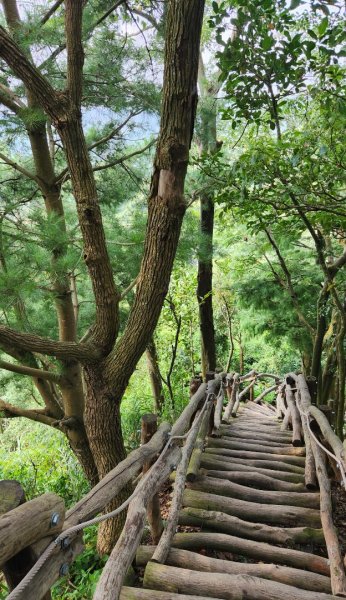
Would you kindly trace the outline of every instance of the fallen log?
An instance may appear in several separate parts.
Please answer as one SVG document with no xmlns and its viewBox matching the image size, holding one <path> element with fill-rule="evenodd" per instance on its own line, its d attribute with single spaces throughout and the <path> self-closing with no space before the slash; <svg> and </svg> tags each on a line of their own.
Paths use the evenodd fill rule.
<svg viewBox="0 0 346 600">
<path fill-rule="evenodd" d="M 201 476 L 193 482 L 189 484 L 189 489 L 199 490 L 203 492 L 216 494 L 233 498 L 244 499 L 255 502 L 266 504 L 271 504 L 293 506 L 298 506 L 317 509 L 320 507 L 319 494 L 308 492 L 308 493 L 277 491 L 259 490 L 241 485 L 224 479 L 219 479 L 207 476 Z"/>
<path fill-rule="evenodd" d="M 245 464 L 241 461 L 234 462 L 230 457 L 223 457 L 205 452 L 202 456 L 201 461 L 201 465 L 203 468 L 228 471 L 240 471 L 248 473 L 258 473 L 283 481 L 294 483 L 300 483 L 304 482 L 304 473 L 298 474 L 287 471 L 283 471 L 272 469 L 268 469 Z"/>
<path fill-rule="evenodd" d="M 149 562 L 146 568 L 144 578 L 144 586 L 147 588 L 174 591 L 208 596 L 213 598 L 217 597 L 226 600 L 281 600 L 285 598 L 292 600 L 316 600 L 316 592 L 304 590 L 295 587 L 272 581 L 247 575 L 233 575 L 218 573 L 216 578 L 207 573 L 158 564 Z M 318 600 L 334 600 L 334 596 L 322 593 L 318 595 Z"/>
<path fill-rule="evenodd" d="M 309 527 L 277 527 L 261 523 L 253 523 L 225 513 L 217 511 L 211 511 L 190 507 L 186 507 L 180 511 L 179 520 L 179 524 L 189 526 L 200 527 L 204 530 L 210 530 L 233 535 L 244 538 L 272 544 L 288 544 L 311 545 L 315 544 L 321 546 L 325 546 L 325 541 L 322 529 L 317 529 Z"/>
<path fill-rule="evenodd" d="M 183 502 L 183 507 L 192 507 L 218 511 L 233 515 L 245 520 L 256 522 L 260 520 L 261 523 L 272 524 L 283 524 L 286 526 L 298 526 L 320 528 L 321 526 L 320 512 L 316 510 L 293 506 L 273 505 L 268 505 L 236 499 L 198 491 L 190 489 L 186 489 L 184 493 Z"/>
<path fill-rule="evenodd" d="M 241 450 L 255 452 L 259 452 L 267 454 L 277 454 L 282 455 L 301 456 L 305 456 L 305 448 L 299 448 L 290 446 L 282 447 L 264 446 L 260 444 L 252 442 L 243 442 L 237 441 L 230 439 L 216 439 L 214 442 L 213 438 L 208 438 L 207 442 L 210 446 L 227 448 L 237 450 Z"/>
<path fill-rule="evenodd" d="M 318 592 L 331 593 L 331 588 L 330 579 L 325 576 L 302 570 L 273 564 L 261 564 L 244 563 L 213 558 L 189 551 L 176 548 L 172 548 L 169 553 L 167 559 L 166 564 L 172 566 L 199 571 L 213 573 L 227 573 L 231 575 L 244 574 L 276 581 L 290 585 L 294 585 L 300 588 Z M 143 568 L 150 561 L 156 546 L 140 546 L 137 551 L 136 556 L 136 565 Z"/>
<path fill-rule="evenodd" d="M 205 452 L 212 453 L 216 453 L 222 455 L 229 456 L 237 460 L 245 461 L 250 464 L 249 460 L 258 462 L 258 461 L 284 464 L 288 467 L 300 470 L 296 472 L 304 472 L 304 467 L 305 461 L 304 457 L 300 457 L 288 455 L 281 455 L 271 454 L 268 457 L 267 453 L 260 452 L 242 451 L 232 450 L 225 447 L 216 445 L 217 442 L 222 441 L 214 438 L 210 438 L 213 440 L 207 448 Z"/>
</svg>

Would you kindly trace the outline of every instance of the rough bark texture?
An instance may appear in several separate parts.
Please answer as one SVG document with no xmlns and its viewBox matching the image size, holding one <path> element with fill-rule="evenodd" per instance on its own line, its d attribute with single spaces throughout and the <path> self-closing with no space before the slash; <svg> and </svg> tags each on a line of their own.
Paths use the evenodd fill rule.
<svg viewBox="0 0 346 600">
<path fill-rule="evenodd" d="M 300 588 L 318 592 L 331 593 L 330 578 L 309 572 L 273 564 L 266 564 L 262 563 L 258 564 L 244 563 L 227 560 L 222 560 L 183 550 L 172 548 L 165 564 L 186 569 L 192 569 L 196 571 L 202 571 L 211 573 L 245 574 L 272 580 L 291 585 L 299 586 Z M 136 564 L 139 566 L 145 566 L 151 559 L 155 548 L 140 546 L 136 555 Z"/>
<path fill-rule="evenodd" d="M 322 529 L 316 529 L 309 527 L 276 527 L 260 523 L 253 523 L 219 511 L 206 510 L 190 507 L 186 507 L 180 512 L 179 519 L 179 523 L 186 526 L 201 527 L 203 532 L 210 530 L 233 535 L 243 538 L 274 544 L 293 544 L 310 545 L 312 544 L 325 545 L 325 542 Z"/>
<path fill-rule="evenodd" d="M 147 364 L 154 403 L 155 411 L 157 414 L 161 414 L 165 399 L 164 396 L 161 377 L 158 361 L 156 346 L 153 338 L 152 337 L 147 346 L 146 351 Z"/>
<path fill-rule="evenodd" d="M 201 238 L 199 251 L 197 285 L 197 296 L 199 311 L 202 357 L 202 372 L 204 377 L 207 371 L 215 371 L 216 363 L 215 331 L 213 313 L 213 240 L 214 218 L 214 202 L 212 190 L 204 191 L 200 195 L 200 234 Z M 216 103 L 214 98 L 215 90 L 207 82 L 202 56 L 200 52 L 199 61 L 198 81 L 201 99 L 199 140 L 201 153 L 212 154 L 217 150 L 216 127 Z"/>
<path fill-rule="evenodd" d="M 167 590 L 171 592 L 178 591 L 182 593 L 195 594 L 198 590 L 198 594 L 215 598 L 222 598 L 226 600 L 281 600 L 286 597 L 292 600 L 316 600 L 316 592 L 307 591 L 280 583 L 246 575 L 231 575 L 219 573 L 217 577 L 211 578 L 209 573 L 178 568 L 149 562 L 145 571 L 144 586 L 148 588 Z M 318 600 L 332 600 L 336 597 L 321 593 Z"/>
</svg>

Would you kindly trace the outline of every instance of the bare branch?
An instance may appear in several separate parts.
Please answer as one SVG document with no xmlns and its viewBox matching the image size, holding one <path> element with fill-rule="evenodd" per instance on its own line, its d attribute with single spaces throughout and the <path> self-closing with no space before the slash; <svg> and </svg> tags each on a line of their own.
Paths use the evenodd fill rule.
<svg viewBox="0 0 346 600">
<path fill-rule="evenodd" d="M 21 108 L 25 108 L 26 106 L 22 100 L 13 93 L 8 87 L 1 83 L 0 84 L 0 102 L 5 106 L 11 110 L 16 114 L 18 114 Z"/>
<path fill-rule="evenodd" d="M 94 29 L 99 25 L 113 12 L 124 3 L 125 0 L 119 0 L 116 2 L 93 24 L 92 29 Z"/>
<path fill-rule="evenodd" d="M 25 417 L 33 421 L 42 423 L 51 426 L 56 422 L 56 419 L 46 415 L 44 410 L 26 409 L 20 408 L 10 404 L 0 399 L 0 412 L 3 413 L 6 418 Z"/>
<path fill-rule="evenodd" d="M 334 278 L 337 273 L 346 263 L 346 248 L 344 252 L 337 260 L 336 258 L 335 262 L 328 266 L 328 271 L 330 275 Z"/>
<path fill-rule="evenodd" d="M 0 368 L 12 372 L 24 375 L 28 375 L 28 376 L 40 378 L 52 381 L 58 383 L 62 381 L 62 377 L 59 374 L 44 370 L 33 368 L 25 365 L 21 365 L 15 364 L 0 360 Z"/>
<path fill-rule="evenodd" d="M 156 140 L 153 140 L 144 147 L 139 150 L 135 151 L 108 163 L 103 165 L 96 165 L 93 169 L 94 172 L 106 169 L 112 167 L 116 165 L 124 162 L 137 155 L 141 154 L 151 147 L 156 143 Z"/>
<path fill-rule="evenodd" d="M 135 14 L 140 17 L 146 20 L 157 30 L 159 30 L 159 24 L 153 16 L 139 9 L 131 7 L 131 13 Z"/>
<path fill-rule="evenodd" d="M 141 149 L 125 155 L 106 164 L 93 166 L 93 170 L 94 172 L 106 169 L 115 166 L 124 162 L 137 155 L 141 154 L 155 144 L 156 140 L 153 140 Z M 66 181 L 71 178 L 68 172 L 68 168 L 66 168 L 56 177 L 56 183 L 61 183 Z"/>
<path fill-rule="evenodd" d="M 137 276 L 129 285 L 122 293 L 120 297 L 120 300 L 124 299 L 129 292 L 133 289 L 136 284 L 138 280 L 138 274 Z"/>
<path fill-rule="evenodd" d="M 140 114 L 144 111 L 141 110 L 139 111 L 135 111 L 130 113 L 123 123 L 122 123 L 113 129 L 105 136 L 96 141 L 88 147 L 89 151 L 94 149 L 100 145 L 109 141 L 118 134 L 121 130 L 131 119 L 131 118 Z"/>
<path fill-rule="evenodd" d="M 39 178 L 33 173 L 29 171 L 2 153 L 0 153 L 0 159 L 5 163 L 22 174 L 30 179 L 31 179 L 37 183 L 39 183 Z"/>
<path fill-rule="evenodd" d="M 96 27 L 102 23 L 108 16 L 124 3 L 124 0 L 119 0 L 106 11 L 91 27 L 87 36 L 87 40 L 91 38 L 92 33 Z M 66 49 L 66 44 L 61 44 L 53 51 L 51 55 L 40 64 L 38 68 L 41 70 L 45 68 L 49 62 L 53 60 L 62 52 Z"/>
<path fill-rule="evenodd" d="M 41 25 L 44 25 L 57 10 L 60 7 L 64 0 L 57 0 L 53 5 L 49 11 L 42 17 L 41 21 Z"/>
</svg>

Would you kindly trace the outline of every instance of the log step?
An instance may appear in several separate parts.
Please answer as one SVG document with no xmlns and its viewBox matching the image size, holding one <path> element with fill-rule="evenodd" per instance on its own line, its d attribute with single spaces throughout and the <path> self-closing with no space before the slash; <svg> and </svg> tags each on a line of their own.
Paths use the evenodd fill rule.
<svg viewBox="0 0 346 600">
<path fill-rule="evenodd" d="M 225 533 L 245 538 L 273 544 L 306 545 L 314 545 L 325 546 L 325 542 L 322 529 L 316 529 L 309 527 L 277 527 L 261 523 L 245 521 L 237 517 L 222 512 L 186 507 L 179 512 L 179 523 L 182 525 L 199 527 L 203 530 L 212 530 L 221 533 Z"/>
<path fill-rule="evenodd" d="M 292 600 L 333 600 L 329 560 L 314 550 L 327 547 L 321 525 L 320 494 L 308 491 L 305 485 L 305 447 L 292 446 L 292 432 L 283 430 L 274 412 L 250 402 L 245 408 L 241 407 L 237 416 L 224 423 L 205 440 L 205 447 L 200 460 L 200 467 L 193 480 L 187 482 L 179 515 L 179 525 L 196 529 L 190 533 L 176 533 L 165 564 L 159 564 L 153 557 L 155 547 L 139 547 L 136 560 L 138 566 L 145 567 L 144 590 L 123 587 L 121 600 L 140 599 L 176 600 L 208 597 L 229 600 L 281 600 L 286 597 Z M 229 561 L 215 557 L 215 552 L 235 554 Z"/>
<path fill-rule="evenodd" d="M 273 581 L 247 575 L 231 575 L 219 572 L 215 578 L 208 573 L 175 567 L 149 562 L 145 570 L 144 583 L 145 588 L 179 593 L 192 594 L 213 598 L 222 598 L 226 600 L 238 600 L 242 599 L 253 600 L 281 600 L 285 598 L 293 600 L 335 600 L 333 595 L 320 593 L 317 597 L 316 592 L 304 590 Z"/>
<path fill-rule="evenodd" d="M 266 460 L 286 462 L 290 464 L 304 468 L 305 462 L 305 456 L 296 456 L 281 454 L 270 454 L 269 457 L 267 452 L 244 450 L 233 450 L 229 449 L 226 445 L 226 441 L 222 439 L 214 438 L 210 438 L 208 445 L 208 450 L 215 448 L 222 450 L 221 454 L 225 454 L 224 450 L 228 450 L 227 455 L 236 458 L 240 458 L 244 460 L 248 459 L 259 460 Z"/>
<path fill-rule="evenodd" d="M 209 493 L 215 493 L 219 495 L 233 498 L 244 499 L 255 502 L 266 504 L 280 504 L 290 506 L 298 506 L 317 509 L 319 508 L 319 494 L 310 492 L 305 493 L 299 492 L 272 491 L 255 489 L 226 480 L 207 476 L 200 476 L 194 482 L 187 484 L 189 488 Z"/>
<path fill-rule="evenodd" d="M 295 473 L 273 469 L 263 468 L 254 466 L 247 464 L 243 464 L 242 461 L 235 462 L 230 457 L 226 457 L 215 455 L 209 455 L 207 452 L 202 455 L 201 462 L 201 466 L 207 469 L 209 468 L 217 470 L 234 471 L 240 471 L 249 473 L 251 472 L 263 474 L 276 479 L 277 480 L 298 483 L 304 483 L 304 473 Z"/>
<path fill-rule="evenodd" d="M 236 516 L 247 521 L 274 524 L 278 524 L 286 526 L 307 526 L 317 528 L 321 528 L 320 512 L 317 510 L 293 506 L 286 506 L 273 504 L 269 505 L 212 494 L 190 489 L 186 489 L 183 498 L 183 506 L 219 511 Z"/>
<path fill-rule="evenodd" d="M 264 564 L 242 563 L 233 561 L 217 559 L 192 552 L 176 548 L 172 548 L 168 556 L 166 563 L 168 565 L 198 571 L 217 573 L 227 573 L 231 575 L 242 574 L 269 579 L 290 585 L 294 585 L 307 590 L 318 592 L 331 593 L 331 586 L 329 577 L 298 569 L 274 564 Z M 136 565 L 143 568 L 151 559 L 156 547 L 154 546 L 139 546 L 136 556 Z"/>
<path fill-rule="evenodd" d="M 304 475 L 304 467 L 299 465 L 294 465 L 289 462 L 280 460 L 281 457 L 276 456 L 273 460 L 271 456 L 271 458 L 267 460 L 263 458 L 256 459 L 252 459 L 248 458 L 245 464 L 257 467 L 261 467 L 269 469 L 281 470 Z M 232 462 L 235 464 L 244 464 L 245 461 L 239 457 L 236 457 L 232 454 L 235 452 L 226 448 L 214 448 L 208 447 L 205 452 L 206 455 L 215 455 L 219 457 L 219 459 L 225 457 L 232 458 Z"/>
<path fill-rule="evenodd" d="M 173 547 L 188 550 L 199 550 L 208 549 L 235 553 L 245 557 L 253 558 L 258 560 L 278 563 L 297 568 L 305 569 L 329 577 L 330 571 L 328 560 L 323 557 L 305 552 L 275 546 L 262 542 L 244 539 L 238 537 L 220 533 L 194 533 L 177 533 L 173 539 Z"/>
</svg>

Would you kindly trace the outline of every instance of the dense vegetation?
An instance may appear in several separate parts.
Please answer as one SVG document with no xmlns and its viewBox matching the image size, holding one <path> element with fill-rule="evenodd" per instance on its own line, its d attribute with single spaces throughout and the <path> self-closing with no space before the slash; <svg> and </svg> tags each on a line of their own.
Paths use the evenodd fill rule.
<svg viewBox="0 0 346 600">
<path fill-rule="evenodd" d="M 336 400 L 338 435 L 343 436 L 345 404 L 346 258 L 345 50 L 344 5 L 339 1 L 227 0 L 206 3 L 198 75 L 199 104 L 185 185 L 186 214 L 176 206 L 155 229 L 158 193 L 154 173 L 167 168 L 162 135 L 170 124 L 160 121 L 168 1 L 116 2 L 94 0 L 84 3 L 82 31 L 78 32 L 78 19 L 72 2 L 2 0 L 0 99 L 0 351 L 0 478 L 21 480 L 29 499 L 48 490 L 61 494 L 69 506 L 138 443 L 140 416 L 149 410 L 173 420 L 187 401 L 189 380 L 196 374 L 228 366 L 243 372 L 253 369 L 282 373 L 298 369 L 317 378 L 319 403 Z M 57 584 L 55 598 L 89 598 L 103 562 L 96 553 L 94 531 L 88 533 L 87 551 L 77 562 L 68 583 Z M 42 91 L 30 89 L 26 63 L 33 62 L 44 77 Z M 85 57 L 82 77 L 73 80 L 78 52 L 71 41 L 79 36 Z M 66 81 L 74 104 L 62 118 L 60 113 Z M 115 532 L 105 529 L 98 549 L 108 551 Z M 22 62 L 7 53 L 3 40 L 19 49 Z M 83 206 L 102 213 L 90 226 Z M 63 28 L 67 10 L 73 30 L 71 39 Z M 80 127 L 76 136 L 68 138 L 66 130 Z M 107 441 L 100 445 L 99 437 L 107 427 Z M 105 414 L 97 407 L 108 405 Z"/>
</svg>

